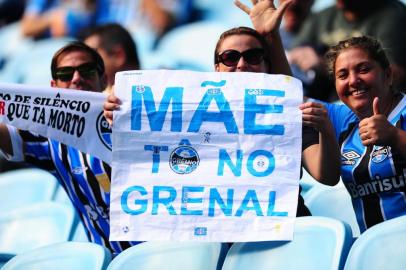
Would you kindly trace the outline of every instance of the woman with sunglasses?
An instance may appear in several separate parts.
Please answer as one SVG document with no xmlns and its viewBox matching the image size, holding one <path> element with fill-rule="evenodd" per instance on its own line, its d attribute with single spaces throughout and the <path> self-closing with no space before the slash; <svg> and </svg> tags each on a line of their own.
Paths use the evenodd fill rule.
<svg viewBox="0 0 406 270">
<path fill-rule="evenodd" d="M 393 73 L 389 62 L 384 50 L 377 40 L 365 36 L 346 39 L 331 47 L 326 56 L 326 61 L 330 72 L 333 77 L 338 97 L 345 104 L 325 104 L 339 140 L 341 152 L 341 177 L 352 198 L 353 206 L 361 233 L 375 224 L 406 214 L 406 96 L 393 88 Z M 302 105 L 303 114 L 305 118 L 317 119 L 317 111 L 313 108 L 320 105 L 314 102 L 309 102 Z"/>
<path fill-rule="evenodd" d="M 215 72 L 256 72 L 291 75 L 290 67 L 287 61 L 280 37 L 279 32 L 279 28 L 282 16 L 291 1 L 284 1 L 277 10 L 272 0 L 252 1 L 253 5 L 251 9 L 237 0 L 235 4 L 241 9 L 249 15 L 255 30 L 247 27 L 239 27 L 231 29 L 223 33 L 220 37 L 215 48 L 214 61 Z M 316 180 L 328 185 L 335 185 L 339 179 L 339 153 L 332 127 L 325 112 L 324 118 L 320 118 L 316 123 L 310 123 L 315 129 L 309 127 L 303 128 L 303 165 Z M 113 110 L 118 109 L 120 101 L 115 95 L 110 95 L 104 105 L 104 114 L 111 125 Z M 303 198 L 299 194 L 299 200 L 297 216 L 311 215 L 309 211 L 304 204 Z"/>
</svg>

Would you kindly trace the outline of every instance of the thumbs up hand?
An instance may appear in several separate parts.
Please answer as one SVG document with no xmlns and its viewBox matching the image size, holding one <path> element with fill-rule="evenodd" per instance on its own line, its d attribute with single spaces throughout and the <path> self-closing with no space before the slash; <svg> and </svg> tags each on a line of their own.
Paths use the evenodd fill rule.
<svg viewBox="0 0 406 270">
<path fill-rule="evenodd" d="M 394 142 L 391 142 L 392 138 L 396 137 L 396 127 L 391 124 L 387 119 L 385 115 L 381 113 L 379 106 L 379 100 L 376 96 L 373 101 L 373 114 L 371 117 L 363 119 L 359 124 L 359 134 L 363 145 L 367 146 L 371 145 L 375 145 L 382 146 L 390 145 Z"/>
</svg>

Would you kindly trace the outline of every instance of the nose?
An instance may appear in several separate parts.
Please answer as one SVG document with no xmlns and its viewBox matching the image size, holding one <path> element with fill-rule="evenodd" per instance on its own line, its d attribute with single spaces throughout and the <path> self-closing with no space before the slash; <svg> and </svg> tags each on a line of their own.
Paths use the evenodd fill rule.
<svg viewBox="0 0 406 270">
<path fill-rule="evenodd" d="M 357 86 L 357 84 L 358 84 L 360 80 L 358 74 L 354 72 L 350 72 L 349 77 L 349 82 L 348 80 L 349 85 L 353 87 Z"/>
<path fill-rule="evenodd" d="M 249 65 L 242 56 L 241 56 L 237 64 L 237 70 L 245 70 L 247 69 Z"/>
<path fill-rule="evenodd" d="M 76 83 L 81 81 L 82 79 L 81 75 L 80 74 L 76 69 L 75 71 L 72 78 L 71 83 Z"/>
</svg>

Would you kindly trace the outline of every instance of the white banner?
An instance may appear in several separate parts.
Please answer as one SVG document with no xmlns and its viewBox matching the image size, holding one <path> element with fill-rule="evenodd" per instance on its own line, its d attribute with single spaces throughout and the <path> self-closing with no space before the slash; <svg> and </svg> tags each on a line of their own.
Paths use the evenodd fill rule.
<svg viewBox="0 0 406 270">
<path fill-rule="evenodd" d="M 0 123 L 8 124 L 24 130 L 28 130 L 47 137 L 75 147 L 83 152 L 91 154 L 103 160 L 108 163 L 111 163 L 112 154 L 111 151 L 111 129 L 108 124 L 103 115 L 103 104 L 106 99 L 105 94 L 92 92 L 48 87 L 37 87 L 15 84 L 0 84 Z"/>
<path fill-rule="evenodd" d="M 293 225 L 296 214 L 301 157 L 301 111 L 297 108 L 302 101 L 302 87 L 300 81 L 288 76 L 251 73 L 204 73 L 185 71 L 131 71 L 116 74 L 115 94 L 122 100 L 121 110 L 115 112 L 113 131 L 113 173 L 110 211 L 111 221 L 110 239 L 116 241 L 132 240 L 149 241 L 155 240 L 236 242 L 243 241 L 292 240 L 293 234 Z"/>
</svg>

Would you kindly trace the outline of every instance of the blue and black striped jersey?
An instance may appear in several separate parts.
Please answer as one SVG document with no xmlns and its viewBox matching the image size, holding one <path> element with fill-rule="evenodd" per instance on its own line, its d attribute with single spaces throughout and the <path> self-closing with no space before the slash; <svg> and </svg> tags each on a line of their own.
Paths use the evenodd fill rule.
<svg viewBox="0 0 406 270">
<path fill-rule="evenodd" d="M 110 231 L 109 221 L 110 185 L 111 167 L 99 159 L 81 152 L 74 148 L 63 144 L 59 142 L 36 135 L 27 131 L 18 131 L 23 141 L 24 153 L 25 161 L 35 166 L 39 167 L 48 171 L 55 175 L 66 191 L 70 199 L 79 213 L 91 241 L 106 247 L 116 254 L 131 246 L 140 242 L 109 242 L 109 229 Z"/>
<path fill-rule="evenodd" d="M 332 120 L 341 149 L 341 176 L 344 183 L 351 196 L 353 205 L 361 232 L 378 223 L 399 216 L 406 215 L 406 160 L 404 156 L 406 149 L 393 149 L 389 146 L 373 146 L 365 147 L 361 142 L 359 134 L 359 121 L 355 114 L 345 105 L 330 104 L 326 104 L 329 114 L 330 119 Z M 388 117 L 388 121 L 398 128 L 406 131 L 406 97 L 404 94 L 402 99 Z"/>
</svg>

